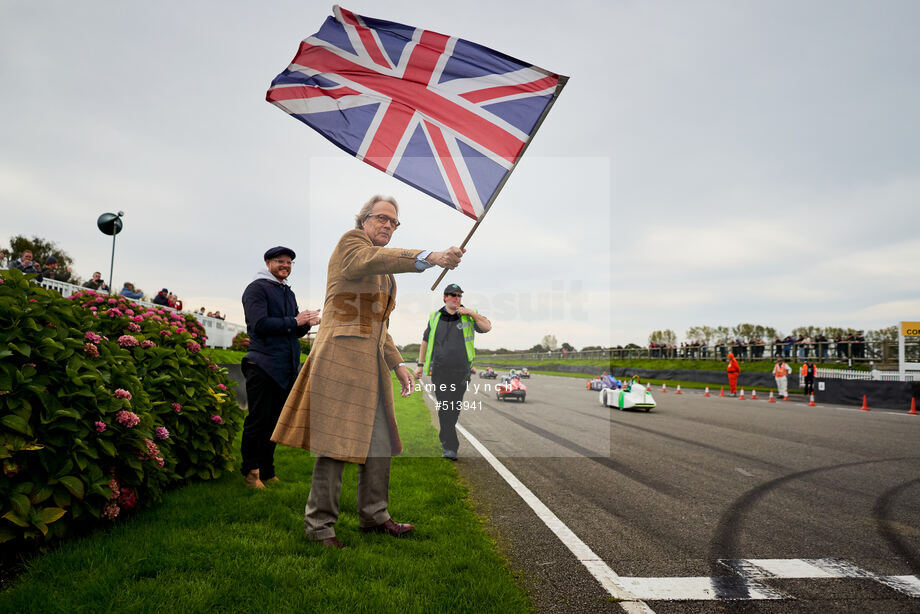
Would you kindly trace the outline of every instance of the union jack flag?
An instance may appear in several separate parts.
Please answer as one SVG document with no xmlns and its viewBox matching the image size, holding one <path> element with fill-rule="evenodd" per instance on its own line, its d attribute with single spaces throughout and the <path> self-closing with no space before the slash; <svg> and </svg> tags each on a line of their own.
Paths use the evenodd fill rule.
<svg viewBox="0 0 920 614">
<path fill-rule="evenodd" d="M 474 219 L 479 219 L 492 203 L 568 79 L 467 40 L 388 21 L 360 16 L 334 5 L 334 17 L 328 17 L 318 32 L 302 42 L 292 64 L 275 78 L 266 96 L 267 100 L 314 129 L 346 152 L 447 204 Z"/>
</svg>

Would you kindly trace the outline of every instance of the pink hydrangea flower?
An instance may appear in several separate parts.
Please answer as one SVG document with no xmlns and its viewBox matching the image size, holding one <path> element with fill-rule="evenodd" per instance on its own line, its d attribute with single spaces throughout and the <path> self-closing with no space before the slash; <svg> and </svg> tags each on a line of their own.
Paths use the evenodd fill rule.
<svg viewBox="0 0 920 614">
<path fill-rule="evenodd" d="M 154 434 L 156 439 L 163 440 L 168 439 L 170 436 L 169 430 L 164 427 L 160 426 L 155 428 Z"/>
<path fill-rule="evenodd" d="M 126 326 L 126 329 L 132 332 L 139 332 L 141 331 L 141 327 L 135 323 L 131 322 Z"/>
<path fill-rule="evenodd" d="M 84 351 L 88 356 L 95 357 L 99 357 L 99 351 L 97 347 L 92 343 L 85 343 L 84 347 Z"/>
<path fill-rule="evenodd" d="M 31 298 L 30 297 L 29 302 L 37 302 L 37 299 Z"/>
<path fill-rule="evenodd" d="M 113 502 L 109 502 L 103 509 L 103 515 L 110 520 L 114 520 L 119 514 L 120 510 L 119 506 Z"/>
<path fill-rule="evenodd" d="M 142 317 L 144 316 L 136 315 L 131 318 L 133 322 L 138 323 L 142 322 L 144 318 Z"/>
<path fill-rule="evenodd" d="M 118 337 L 117 341 L 119 345 L 125 348 L 138 346 L 139 344 L 138 340 L 134 337 L 130 335 L 123 335 Z"/>
<path fill-rule="evenodd" d="M 135 313 L 133 309 L 126 309 L 125 313 L 129 316 L 134 316 Z"/>
<path fill-rule="evenodd" d="M 127 428 L 132 428 L 140 422 L 140 417 L 132 412 L 126 410 L 122 410 L 116 413 L 116 421 Z"/>
<path fill-rule="evenodd" d="M 89 309 L 94 312 L 98 311 L 97 310 L 97 307 L 93 306 L 92 305 Z"/>
<path fill-rule="evenodd" d="M 168 336 L 172 334 L 171 331 L 165 330 L 161 330 L 160 333 L 161 335 Z"/>
<path fill-rule="evenodd" d="M 108 304 L 115 305 L 119 301 L 115 300 L 117 299 L 111 298 L 107 300 Z"/>
<path fill-rule="evenodd" d="M 175 412 L 180 413 L 182 409 L 182 405 L 174 401 L 171 405 Z"/>
<path fill-rule="evenodd" d="M 144 349 L 148 349 L 156 346 L 156 345 L 153 341 L 149 340 L 145 340 L 141 343 L 141 347 Z"/>
<path fill-rule="evenodd" d="M 101 340 L 101 336 L 91 331 L 87 331 L 84 336 L 85 338 L 93 343 L 97 343 Z"/>
<path fill-rule="evenodd" d="M 226 391 L 227 387 L 223 384 L 217 384 L 217 387 L 223 391 Z"/>
<path fill-rule="evenodd" d="M 219 425 L 223 423 L 223 420 L 221 416 L 217 415 L 213 415 L 212 417 L 211 415 L 211 421 Z"/>
<path fill-rule="evenodd" d="M 107 497 L 111 500 L 117 498 L 120 491 L 120 486 L 119 481 L 114 476 L 108 485 L 112 493 Z"/>
<path fill-rule="evenodd" d="M 201 349 L 200 344 L 194 341 L 190 341 L 185 345 L 189 351 L 194 354 L 198 353 Z"/>
<path fill-rule="evenodd" d="M 96 421 L 95 423 L 94 421 L 95 430 L 100 433 L 104 432 L 106 430 L 107 426 L 104 422 L 100 421 Z"/>
<path fill-rule="evenodd" d="M 137 504 L 138 500 L 135 492 L 130 487 L 121 487 L 117 502 L 125 509 L 133 509 Z"/>
<path fill-rule="evenodd" d="M 159 467 L 163 467 L 165 463 L 156 444 L 151 440 L 147 438 L 143 438 L 147 449 L 146 455 L 141 455 L 140 459 L 144 460 L 147 459 L 155 461 Z"/>
<path fill-rule="evenodd" d="M 218 369 L 217 365 L 213 364 L 210 364 L 209 367 L 212 370 L 218 370 Z"/>
<path fill-rule="evenodd" d="M 119 388 L 114 391 L 114 396 L 117 398 L 131 400 L 132 396 L 130 392 L 124 389 Z"/>
</svg>

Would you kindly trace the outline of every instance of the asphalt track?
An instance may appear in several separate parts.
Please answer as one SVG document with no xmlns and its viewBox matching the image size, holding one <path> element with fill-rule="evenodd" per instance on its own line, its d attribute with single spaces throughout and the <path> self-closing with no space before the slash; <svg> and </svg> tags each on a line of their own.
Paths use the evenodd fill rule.
<svg viewBox="0 0 920 614">
<path fill-rule="evenodd" d="M 653 392 L 659 407 L 647 413 L 604 408 L 581 379 L 535 375 L 527 381 L 527 402 L 497 401 L 491 389 L 470 390 L 464 399 L 476 407 L 463 412 L 459 423 L 550 510 L 613 574 L 610 582 L 628 592 L 611 594 L 483 456 L 462 435 L 458 472 L 469 485 L 476 509 L 541 612 L 920 612 L 920 416 L 791 402 L 704 397 L 701 392 Z M 495 384 L 474 376 L 471 385 Z"/>
</svg>

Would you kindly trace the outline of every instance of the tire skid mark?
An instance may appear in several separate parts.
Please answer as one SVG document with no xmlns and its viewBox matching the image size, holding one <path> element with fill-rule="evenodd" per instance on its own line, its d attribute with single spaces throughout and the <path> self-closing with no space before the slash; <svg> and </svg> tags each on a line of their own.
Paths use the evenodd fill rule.
<svg viewBox="0 0 920 614">
<path fill-rule="evenodd" d="M 733 502 L 720 519 L 711 541 L 708 556 L 710 568 L 714 576 L 725 572 L 719 561 L 721 559 L 741 559 L 738 540 L 744 518 L 761 498 L 771 491 L 792 481 L 823 472 L 864 465 L 889 462 L 899 462 L 907 460 L 917 460 L 919 457 L 895 457 L 897 458 L 880 459 L 843 463 L 805 470 L 785 475 L 763 483 L 749 490 Z"/>
<path fill-rule="evenodd" d="M 580 455 L 581 457 L 601 465 L 631 480 L 639 483 L 659 493 L 672 498 L 679 498 L 680 490 L 660 480 L 649 477 L 640 472 L 630 468 L 608 457 L 597 456 L 597 452 L 584 447 L 547 430 L 537 426 L 499 409 L 495 408 L 495 412 L 512 422 L 546 439 Z"/>
<path fill-rule="evenodd" d="M 722 454 L 735 458 L 742 458 L 759 464 L 777 469 L 787 469 L 787 467 L 763 459 L 755 456 L 733 451 L 713 445 L 699 442 L 694 440 L 632 424 L 619 421 L 576 410 L 572 410 L 576 413 L 590 417 L 595 417 L 602 421 L 633 429 L 642 432 L 654 435 L 671 440 L 691 445 Z"/>
<path fill-rule="evenodd" d="M 920 485 L 920 478 L 915 478 L 892 487 L 879 496 L 873 508 L 873 516 L 876 522 L 878 533 L 883 537 L 890 547 L 909 567 L 914 574 L 920 576 L 920 553 L 906 540 L 901 537 L 894 528 L 894 523 L 892 519 L 893 503 L 900 494 L 912 486 Z"/>
</svg>

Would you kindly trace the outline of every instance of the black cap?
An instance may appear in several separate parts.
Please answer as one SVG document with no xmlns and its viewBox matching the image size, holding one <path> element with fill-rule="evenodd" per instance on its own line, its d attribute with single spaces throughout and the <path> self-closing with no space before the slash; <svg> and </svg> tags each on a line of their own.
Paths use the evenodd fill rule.
<svg viewBox="0 0 920 614">
<path fill-rule="evenodd" d="M 169 292 L 167 288 L 162 288 L 164 289 L 161 289 L 160 293 L 163 293 L 168 294 Z"/>
<path fill-rule="evenodd" d="M 51 263 L 56 263 L 59 261 L 53 256 L 49 256 L 46 260 L 46 264 Z"/>
<path fill-rule="evenodd" d="M 295 252 L 289 248 L 281 246 L 276 246 L 266 251 L 264 255 L 264 260 L 269 260 L 278 256 L 284 254 L 288 255 L 292 260 L 296 258 Z"/>
<path fill-rule="evenodd" d="M 453 284 L 453 283 L 446 286 L 444 290 L 444 295 L 452 293 L 457 293 L 462 294 L 463 292 L 461 288 L 457 284 Z"/>
</svg>

